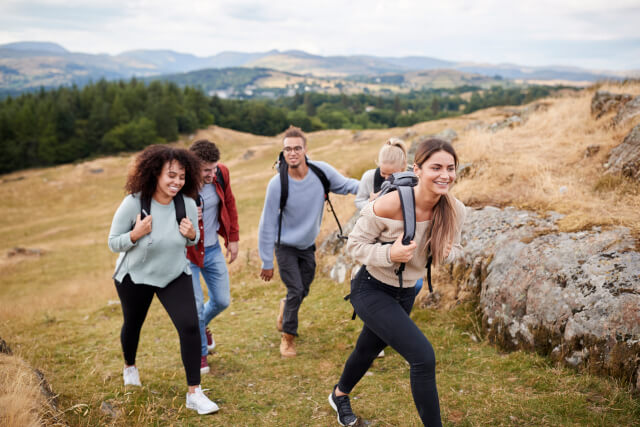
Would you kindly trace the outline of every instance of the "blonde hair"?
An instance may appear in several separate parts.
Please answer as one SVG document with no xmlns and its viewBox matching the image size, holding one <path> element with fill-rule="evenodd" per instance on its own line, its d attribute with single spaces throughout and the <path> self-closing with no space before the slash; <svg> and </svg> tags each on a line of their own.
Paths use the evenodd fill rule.
<svg viewBox="0 0 640 427">
<path fill-rule="evenodd" d="M 377 165 L 386 164 L 392 164 L 401 166 L 402 171 L 407 168 L 407 150 L 404 141 L 398 138 L 391 138 L 384 143 L 384 145 L 380 148 Z"/>
</svg>

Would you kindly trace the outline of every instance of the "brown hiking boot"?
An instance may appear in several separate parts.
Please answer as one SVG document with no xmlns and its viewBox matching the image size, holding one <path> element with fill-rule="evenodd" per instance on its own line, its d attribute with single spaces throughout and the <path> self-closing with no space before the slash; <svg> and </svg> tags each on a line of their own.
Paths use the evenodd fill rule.
<svg viewBox="0 0 640 427">
<path fill-rule="evenodd" d="M 284 332 L 281 339 L 280 350 L 281 356 L 286 357 L 296 357 L 295 340 L 295 335 L 289 334 Z"/>
<path fill-rule="evenodd" d="M 280 300 L 279 307 L 279 312 L 277 318 L 277 330 L 281 332 L 283 331 L 283 320 L 284 310 L 286 299 L 287 298 L 283 298 Z"/>
</svg>

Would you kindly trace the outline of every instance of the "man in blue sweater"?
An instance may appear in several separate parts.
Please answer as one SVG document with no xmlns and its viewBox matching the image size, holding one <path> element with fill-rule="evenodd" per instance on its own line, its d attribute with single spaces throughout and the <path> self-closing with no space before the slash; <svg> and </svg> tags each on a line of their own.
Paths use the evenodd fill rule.
<svg viewBox="0 0 640 427">
<path fill-rule="evenodd" d="M 280 302 L 280 311 L 277 323 L 278 330 L 283 332 L 280 347 L 281 356 L 291 357 L 296 355 L 294 339 L 297 335 L 298 323 L 298 311 L 303 300 L 308 294 L 315 272 L 315 240 L 319 232 L 323 214 L 325 198 L 323 185 L 320 179 L 308 166 L 306 156 L 307 148 L 305 136 L 299 128 L 291 126 L 284 134 L 283 145 L 284 159 L 288 166 L 288 198 L 282 213 L 282 222 L 279 228 L 281 184 L 279 175 L 274 176 L 270 181 L 267 188 L 264 206 L 259 225 L 259 252 L 262 263 L 260 275 L 263 280 L 270 281 L 273 276 L 273 259 L 274 247 L 280 275 L 287 289 L 287 297 Z M 312 162 L 323 171 L 330 184 L 330 191 L 339 194 L 356 194 L 359 182 L 354 179 L 344 177 L 329 164 L 319 161 Z"/>
</svg>

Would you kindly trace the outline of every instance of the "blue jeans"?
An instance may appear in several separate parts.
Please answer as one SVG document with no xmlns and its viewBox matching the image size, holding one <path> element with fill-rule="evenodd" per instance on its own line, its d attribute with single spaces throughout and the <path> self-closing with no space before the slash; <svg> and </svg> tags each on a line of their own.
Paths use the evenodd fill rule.
<svg viewBox="0 0 640 427">
<path fill-rule="evenodd" d="M 192 280 L 199 323 L 201 342 L 201 356 L 207 356 L 207 342 L 205 330 L 210 321 L 229 306 L 230 298 L 229 277 L 225 259 L 219 242 L 214 245 L 205 248 L 205 252 L 203 268 L 199 268 L 196 264 L 190 263 L 190 267 L 192 271 Z M 200 273 L 202 273 L 207 287 L 209 300 L 204 304 L 204 297 L 200 281 Z"/>
<path fill-rule="evenodd" d="M 418 279 L 415 285 L 415 295 L 417 296 L 421 289 L 422 289 L 423 283 L 423 278 L 419 278 L 421 279 Z"/>
</svg>

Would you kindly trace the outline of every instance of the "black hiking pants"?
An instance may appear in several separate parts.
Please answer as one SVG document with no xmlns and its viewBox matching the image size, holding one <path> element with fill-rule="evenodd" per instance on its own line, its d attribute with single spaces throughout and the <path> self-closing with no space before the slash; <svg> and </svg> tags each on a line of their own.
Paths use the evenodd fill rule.
<svg viewBox="0 0 640 427">
<path fill-rule="evenodd" d="M 200 333 L 192 282 L 190 275 L 183 273 L 163 288 L 149 285 L 133 283 L 128 273 L 123 279 L 122 283 L 115 281 L 116 287 L 121 303 L 124 321 L 121 331 L 121 342 L 125 361 L 127 365 L 134 365 L 140 336 L 140 332 L 155 293 L 172 320 L 178 332 L 182 359 L 187 379 L 187 384 L 191 386 L 200 385 Z"/>
<path fill-rule="evenodd" d="M 345 393 L 350 393 L 372 364 L 379 352 L 389 345 L 401 355 L 410 364 L 410 379 L 413 398 L 420 417 L 425 426 L 441 426 L 440 410 L 435 375 L 435 354 L 431 344 L 409 316 L 415 297 L 414 287 L 400 289 L 386 284 L 372 277 L 363 265 L 351 283 L 351 291 L 350 300 L 356 313 L 364 321 L 364 326 L 359 336 L 354 350 L 349 357 L 346 363 L 338 385 L 339 389 Z"/>
<path fill-rule="evenodd" d="M 315 259 L 315 245 L 305 249 L 300 249 L 293 247 L 284 245 L 280 245 L 275 247 L 275 253 L 278 265 L 280 276 L 286 287 L 287 291 L 283 320 L 283 332 L 297 336 L 298 322 L 298 312 L 304 298 L 308 295 L 310 287 L 315 275 L 316 262 Z"/>
</svg>

